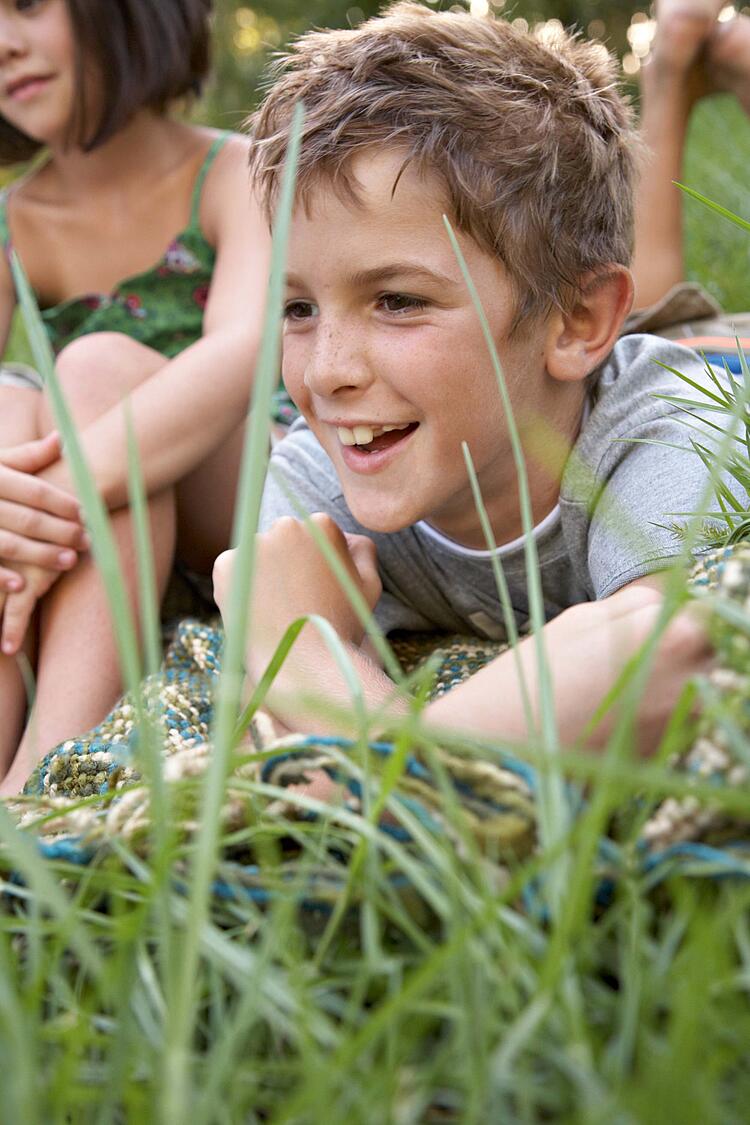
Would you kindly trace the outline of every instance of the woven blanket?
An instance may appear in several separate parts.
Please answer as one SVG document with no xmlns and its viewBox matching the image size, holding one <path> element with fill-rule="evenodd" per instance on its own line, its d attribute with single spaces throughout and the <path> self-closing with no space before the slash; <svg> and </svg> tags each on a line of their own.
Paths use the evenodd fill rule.
<svg viewBox="0 0 750 1125">
<path fill-rule="evenodd" d="M 344 883 L 353 834 L 330 829 L 340 819 L 367 817 L 371 797 L 362 777 L 384 778 L 392 766 L 396 780 L 388 810 L 375 831 L 408 847 L 417 831 L 452 836 L 461 848 L 467 831 L 499 872 L 532 855 L 537 845 L 537 776 L 530 764 L 500 750 L 480 756 L 468 747 L 426 751 L 377 742 L 362 747 L 343 739 L 297 736 L 275 741 L 267 717 L 258 712 L 228 778 L 222 813 L 223 837 L 240 841 L 225 847 L 215 890 L 217 896 L 247 895 L 260 902 L 290 880 L 306 904 L 331 906 Z M 739 546 L 705 555 L 692 574 L 693 591 L 710 606 L 735 605 L 737 622 L 728 625 L 726 613 L 711 615 L 718 660 L 695 742 L 671 762 L 682 795 L 638 805 L 641 866 L 657 880 L 678 867 L 694 874 L 750 874 L 750 820 L 727 811 L 705 797 L 706 781 L 716 788 L 747 784 L 747 764 L 737 752 L 738 734 L 750 731 L 750 638 L 741 623 L 750 605 L 750 546 Z M 34 835 L 44 855 L 82 864 L 113 850 L 115 841 L 145 855 L 151 838 L 150 792 L 141 779 L 141 747 L 136 703 L 126 696 L 101 724 L 82 738 L 66 741 L 46 755 L 25 786 L 25 797 L 8 805 L 21 828 Z M 185 619 L 176 629 L 159 674 L 145 683 L 140 702 L 158 736 L 176 829 L 187 842 L 196 829 L 202 777 L 211 759 L 210 733 L 223 638 L 218 624 Z M 394 649 L 405 670 L 416 670 L 429 658 L 436 668 L 431 695 L 449 690 L 500 652 L 499 644 L 467 637 L 410 635 L 394 638 Z M 344 796 L 340 805 L 324 813 L 283 794 L 321 769 L 340 782 Z M 260 861 L 245 829 L 265 822 L 290 826 L 275 871 Z M 321 854 L 314 865 L 300 847 L 296 826 L 321 824 Z M 617 847 L 607 839 L 601 849 L 602 878 L 617 877 Z"/>
</svg>

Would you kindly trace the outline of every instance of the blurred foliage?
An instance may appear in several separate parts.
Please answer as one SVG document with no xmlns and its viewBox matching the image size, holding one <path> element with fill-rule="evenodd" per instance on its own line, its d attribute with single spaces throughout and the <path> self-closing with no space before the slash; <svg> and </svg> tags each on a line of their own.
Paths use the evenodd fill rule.
<svg viewBox="0 0 750 1125">
<path fill-rule="evenodd" d="M 196 113 L 201 119 L 226 128 L 239 127 L 262 93 L 262 75 L 270 55 L 293 37 L 312 27 L 352 27 L 381 10 L 384 5 L 374 0 L 242 0 L 215 0 L 215 50 L 214 77 Z M 525 20 L 530 26 L 553 17 L 587 35 L 601 40 L 624 61 L 624 69 L 633 75 L 653 33 L 647 0 L 609 0 L 605 7 L 596 0 L 462 0 L 425 0 L 433 8 L 489 9 L 509 20 Z M 747 215 L 746 171 L 750 150 L 750 129 L 747 118 L 730 98 L 710 99 L 693 115 L 684 176 L 687 183 L 736 212 Z M 739 238 L 729 224 L 722 225 L 708 217 L 699 206 L 689 201 L 685 208 L 687 275 L 707 286 L 728 311 L 748 308 L 746 276 L 750 259 L 750 241 Z M 728 140 L 717 159 L 716 140 L 720 135 Z"/>
<path fill-rule="evenodd" d="M 215 36 L 214 77 L 200 110 L 202 118 L 224 127 L 236 127 L 258 100 L 261 78 L 269 54 L 282 47 L 291 38 L 312 27 L 341 27 L 354 26 L 378 12 L 384 6 L 375 0 L 278 0 L 215 0 Z M 605 11 L 597 0 L 473 0 L 458 4 L 447 0 L 428 0 L 433 9 L 487 7 L 509 19 L 525 19 L 530 25 L 551 18 L 559 19 L 565 26 L 575 26 L 587 35 L 601 39 L 620 56 L 627 50 L 627 31 L 634 13 L 649 6 L 636 0 L 609 0 Z"/>
</svg>

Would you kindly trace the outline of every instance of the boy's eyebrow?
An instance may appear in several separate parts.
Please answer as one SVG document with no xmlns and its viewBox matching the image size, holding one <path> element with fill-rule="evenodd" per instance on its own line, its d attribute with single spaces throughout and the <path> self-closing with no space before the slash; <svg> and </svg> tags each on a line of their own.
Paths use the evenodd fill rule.
<svg viewBox="0 0 750 1125">
<path fill-rule="evenodd" d="M 459 280 L 432 269 L 425 267 L 413 262 L 404 261 L 392 263 L 370 269 L 357 271 L 350 276 L 349 281 L 355 288 L 366 288 L 376 284 L 383 284 L 397 277 L 408 275 L 427 281 L 438 282 L 454 286 L 461 284 Z M 293 287 L 302 285 L 299 279 L 296 275 L 289 273 L 286 279 L 288 286 Z"/>
<path fill-rule="evenodd" d="M 452 285 L 458 284 L 456 280 L 436 270 L 430 269 L 413 262 L 404 261 L 392 263 L 367 270 L 357 271 L 351 277 L 351 283 L 357 287 L 365 287 L 375 284 L 386 282 L 397 276 L 409 275 L 429 281 L 436 281 Z"/>
</svg>

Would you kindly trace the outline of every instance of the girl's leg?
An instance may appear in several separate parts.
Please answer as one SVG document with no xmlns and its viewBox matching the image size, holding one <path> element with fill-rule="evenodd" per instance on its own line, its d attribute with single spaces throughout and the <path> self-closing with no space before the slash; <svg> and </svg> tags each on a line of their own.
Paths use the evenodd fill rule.
<svg viewBox="0 0 750 1125">
<path fill-rule="evenodd" d="M 716 27 L 717 18 L 725 0 L 659 0 L 656 7 L 657 29 L 652 52 L 642 71 L 641 133 L 647 152 L 636 198 L 634 272 L 636 307 L 643 307 L 655 302 L 684 277 L 682 242 L 682 195 L 672 182 L 680 180 L 689 117 L 696 100 L 715 88 L 705 69 L 708 42 Z"/>
<path fill-rule="evenodd" d="M 60 577 L 45 598 L 40 614 L 37 685 L 34 719 L 23 738 L 19 751 L 0 791 L 5 795 L 18 791 L 38 759 L 56 743 L 85 730 L 103 718 L 121 690 L 120 668 L 104 588 L 91 558 L 83 557 L 74 570 Z M 165 363 L 162 356 L 117 333 L 82 337 L 60 355 L 57 369 L 76 423 L 82 429 Z M 149 505 L 156 572 L 161 593 L 170 569 L 174 539 L 174 503 L 171 489 L 151 499 Z M 137 581 L 129 512 L 125 508 L 113 514 L 112 527 L 131 604 L 137 603 Z M 41 421 L 42 433 L 52 428 L 48 409 Z"/>
<path fill-rule="evenodd" d="M 85 555 L 73 570 L 60 578 L 45 597 L 39 615 L 39 640 L 35 707 L 11 769 L 0 787 L 0 795 L 20 791 L 34 766 L 49 749 L 68 738 L 81 734 L 103 719 L 122 691 L 120 664 L 105 590 L 93 560 Z M 153 497 L 149 504 L 154 562 L 160 599 L 163 594 L 172 561 L 174 542 L 174 506 L 172 489 Z M 129 510 L 121 509 L 112 517 L 112 529 L 131 606 L 137 606 L 137 568 Z"/>
<path fill-rule="evenodd" d="M 27 705 L 26 691 L 16 658 L 0 654 L 0 777 L 5 772 L 16 750 L 23 728 Z M 14 386 L 0 386 L 0 448 L 17 444 L 37 438 L 37 412 L 40 395 L 38 391 Z M 0 614 L 5 596 L 0 592 Z"/>
</svg>

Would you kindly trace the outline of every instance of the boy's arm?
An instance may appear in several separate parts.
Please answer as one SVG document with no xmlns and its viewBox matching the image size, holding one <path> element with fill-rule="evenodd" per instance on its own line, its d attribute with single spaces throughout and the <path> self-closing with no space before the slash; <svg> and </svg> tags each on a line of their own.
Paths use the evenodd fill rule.
<svg viewBox="0 0 750 1125">
<path fill-rule="evenodd" d="M 561 746 L 571 745 L 586 734 L 586 745 L 597 750 L 604 745 L 617 719 L 617 706 L 612 707 L 592 730 L 590 725 L 598 709 L 616 683 L 628 662 L 647 644 L 660 619 L 663 597 L 651 579 L 631 584 L 605 600 L 572 606 L 543 628 L 544 649 L 551 680 L 557 731 Z M 529 637 L 520 642 L 518 653 L 506 652 L 462 684 L 427 707 L 425 717 L 433 725 L 511 741 L 527 739 L 529 733 L 520 703 L 516 656 L 520 658 L 535 723 L 539 727 L 541 698 L 535 638 Z M 639 753 L 653 753 L 688 679 L 710 670 L 712 653 L 705 630 L 695 612 L 683 611 L 668 622 L 651 660 L 647 681 L 637 704 L 635 736 Z"/>
<path fill-rule="evenodd" d="M 257 535 L 255 576 L 250 635 L 246 649 L 246 669 L 251 682 L 258 682 L 288 626 L 297 618 L 313 613 L 327 619 L 343 643 L 356 674 L 369 710 L 380 706 L 394 693 L 394 685 L 377 664 L 362 625 L 305 525 L 292 517 L 281 517 L 268 532 Z M 267 702 L 275 716 L 290 730 L 354 734 L 350 724 L 324 716 L 326 705 L 336 713 L 351 710 L 350 690 L 321 635 L 310 623 L 300 633 L 274 683 Z M 345 535 L 329 516 L 318 513 L 311 517 L 337 553 L 370 608 L 374 608 L 381 591 L 373 543 L 362 536 Z M 235 556 L 235 551 L 227 551 L 217 558 L 214 570 L 214 596 L 225 620 Z M 407 709 L 395 704 L 396 713 Z"/>
<path fill-rule="evenodd" d="M 285 518 L 259 538 L 251 639 L 247 651 L 247 667 L 252 680 L 258 680 L 289 622 L 306 613 L 317 613 L 329 620 L 347 649 L 369 710 L 380 708 L 393 699 L 384 721 L 404 713 L 407 703 L 394 700 L 392 683 L 362 648 L 363 629 L 303 523 Z M 658 619 L 662 597 L 646 584 L 635 585 L 604 601 L 572 607 L 544 628 L 544 640 L 553 686 L 558 731 L 562 745 L 573 743 L 582 733 L 632 655 L 647 641 Z M 353 734 L 353 724 L 332 715 L 321 717 L 327 702 L 337 712 L 352 704 L 348 688 L 336 664 L 318 633 L 306 626 L 290 654 L 267 700 L 272 711 L 290 730 Z M 464 683 L 428 705 L 423 716 L 430 725 L 505 741 L 520 741 L 529 737 L 514 653 L 506 652 Z M 687 678 L 708 668 L 711 654 L 703 628 L 691 615 L 683 613 L 671 623 L 661 640 L 637 717 L 638 748 L 645 753 L 654 749 Z M 372 606 L 378 589 L 372 550 L 340 532 L 329 516 L 313 516 L 338 552 Z M 539 695 L 535 642 L 532 637 L 521 642 L 519 653 L 534 713 L 538 719 Z M 222 612 L 225 607 L 233 555 L 230 551 L 218 559 L 215 574 L 215 595 Z M 605 740 L 611 721 L 610 715 L 597 728 L 589 742 L 598 746 Z"/>
</svg>

